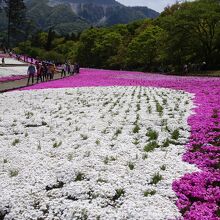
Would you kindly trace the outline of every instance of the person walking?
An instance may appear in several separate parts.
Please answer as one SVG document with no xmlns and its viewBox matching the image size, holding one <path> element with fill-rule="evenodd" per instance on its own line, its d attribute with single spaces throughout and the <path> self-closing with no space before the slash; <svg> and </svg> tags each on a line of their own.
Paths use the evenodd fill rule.
<svg viewBox="0 0 220 220">
<path fill-rule="evenodd" d="M 66 64 L 62 64 L 61 77 L 62 78 L 66 76 Z"/>
<path fill-rule="evenodd" d="M 42 77 L 43 81 L 48 81 L 47 67 L 46 63 L 44 62 L 43 61 L 42 68 Z"/>
<path fill-rule="evenodd" d="M 77 75 L 80 71 L 80 67 L 78 63 L 75 63 L 74 68 L 75 70 L 74 71 Z"/>
<path fill-rule="evenodd" d="M 27 71 L 28 76 L 28 80 L 27 84 L 28 86 L 31 78 L 32 80 L 32 84 L 34 84 L 34 76 L 36 72 L 35 66 L 32 64 L 30 64 Z"/>
<path fill-rule="evenodd" d="M 51 66 L 51 70 L 52 74 L 51 79 L 53 79 L 56 72 L 56 68 L 55 64 L 52 63 Z"/>
<path fill-rule="evenodd" d="M 5 66 L 5 58 L 3 56 L 2 61 L 2 66 Z"/>
<path fill-rule="evenodd" d="M 51 73 L 52 75 L 51 70 L 50 64 L 47 64 L 47 72 L 48 80 L 52 79 L 51 78 Z"/>
<path fill-rule="evenodd" d="M 42 83 L 42 73 L 43 71 L 41 63 L 38 63 L 36 67 L 37 71 L 37 83 L 38 83 L 40 79 Z"/>
<path fill-rule="evenodd" d="M 183 71 L 184 75 L 188 74 L 188 65 L 186 63 L 183 67 Z"/>
<path fill-rule="evenodd" d="M 70 75 L 71 69 L 71 65 L 68 61 L 67 66 L 67 71 L 68 75 Z"/>
</svg>

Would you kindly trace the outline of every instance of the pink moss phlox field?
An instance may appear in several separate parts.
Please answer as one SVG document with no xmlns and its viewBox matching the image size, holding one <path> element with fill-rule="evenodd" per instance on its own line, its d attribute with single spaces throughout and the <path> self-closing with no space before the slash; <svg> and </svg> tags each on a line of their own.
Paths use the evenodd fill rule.
<svg viewBox="0 0 220 220">
<path fill-rule="evenodd" d="M 10 75 L 12 76 L 0 77 L 0 83 L 13 81 L 20 80 L 26 78 L 27 78 L 27 74 L 26 76 L 24 75 Z M 38 60 L 29 57 L 25 57 L 21 55 L 19 61 L 26 63 L 32 63 L 32 62 L 34 63 Z M 18 60 L 16 55 L 14 54 L 11 55 L 11 56 L 7 54 L 0 54 L 0 58 L 13 58 L 17 60 Z"/>
<path fill-rule="evenodd" d="M 0 77 L 0 83 L 5 82 L 14 81 L 23 79 L 27 77 L 28 76 L 20 75 L 11 75 L 13 76 L 4 77 Z"/>
<path fill-rule="evenodd" d="M 189 142 L 186 146 L 187 150 L 182 159 L 191 164 L 195 164 L 202 171 L 190 174 L 187 174 L 173 183 L 173 188 L 178 198 L 177 205 L 185 219 L 196 220 L 216 220 L 220 219 L 220 131 L 220 79 L 204 77 L 203 78 L 195 77 L 167 76 L 155 74 L 132 72 L 115 71 L 88 69 L 82 69 L 80 74 L 75 76 L 65 78 L 61 80 L 54 81 L 36 85 L 26 88 L 27 89 L 64 88 L 79 87 L 102 86 L 146 86 L 161 87 L 186 91 L 195 94 L 194 101 L 195 105 L 194 114 L 189 117 L 188 122 L 191 127 L 191 136 Z"/>
</svg>

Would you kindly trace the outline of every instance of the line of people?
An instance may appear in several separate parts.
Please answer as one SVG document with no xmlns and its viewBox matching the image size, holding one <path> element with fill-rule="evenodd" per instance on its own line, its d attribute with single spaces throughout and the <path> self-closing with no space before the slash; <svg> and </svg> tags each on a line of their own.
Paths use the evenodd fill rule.
<svg viewBox="0 0 220 220">
<path fill-rule="evenodd" d="M 30 63 L 27 71 L 28 77 L 27 85 L 29 85 L 30 81 L 34 84 L 34 79 L 36 75 L 36 79 L 37 83 L 41 82 L 45 82 L 49 80 L 53 80 L 56 73 L 61 72 L 61 78 L 65 77 L 68 75 L 72 75 L 76 74 L 80 72 L 80 68 L 78 64 L 77 63 L 73 65 L 66 63 L 61 66 L 61 69 L 59 65 L 58 68 L 54 63 L 42 62 L 38 62 L 38 61 L 34 64 Z"/>
<path fill-rule="evenodd" d="M 61 78 L 65 77 L 67 74 L 70 75 L 78 74 L 80 70 L 79 64 L 75 63 L 76 64 L 72 65 L 70 63 L 66 63 L 62 65 L 61 76 Z"/>
<path fill-rule="evenodd" d="M 55 64 L 42 62 L 43 63 L 37 62 L 36 61 L 35 65 L 31 64 L 29 64 L 28 71 L 27 70 L 28 76 L 28 80 L 27 84 L 28 86 L 31 79 L 33 85 L 34 83 L 34 78 L 36 75 L 37 80 L 37 84 L 40 80 L 40 82 L 49 81 L 47 80 L 52 80 L 54 77 L 55 72 L 56 74 L 56 68 Z"/>
</svg>

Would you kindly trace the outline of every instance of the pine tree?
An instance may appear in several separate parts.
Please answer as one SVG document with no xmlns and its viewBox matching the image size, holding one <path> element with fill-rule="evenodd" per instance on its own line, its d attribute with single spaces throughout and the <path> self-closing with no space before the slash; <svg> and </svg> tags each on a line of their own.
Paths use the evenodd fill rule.
<svg viewBox="0 0 220 220">
<path fill-rule="evenodd" d="M 9 48 L 10 46 L 11 34 L 15 33 L 19 28 L 24 21 L 25 21 L 25 14 L 26 8 L 23 0 L 3 0 L 4 6 L 5 7 L 3 7 L 6 13 L 8 20 L 8 37 L 7 42 Z"/>
<path fill-rule="evenodd" d="M 52 41 L 53 41 L 56 35 L 56 34 L 53 30 L 53 28 L 50 28 L 48 32 L 48 35 L 46 44 L 45 48 L 47 51 L 51 50 L 52 45 Z"/>
</svg>

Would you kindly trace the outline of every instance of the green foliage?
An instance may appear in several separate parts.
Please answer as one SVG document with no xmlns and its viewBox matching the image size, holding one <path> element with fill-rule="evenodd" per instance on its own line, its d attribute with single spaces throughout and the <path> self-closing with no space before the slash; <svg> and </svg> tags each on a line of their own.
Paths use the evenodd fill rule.
<svg viewBox="0 0 220 220">
<path fill-rule="evenodd" d="M 159 168 L 163 171 L 167 170 L 166 169 L 166 165 L 163 165 Z"/>
<path fill-rule="evenodd" d="M 149 141 L 153 140 L 157 140 L 158 136 L 158 133 L 157 132 L 153 130 L 149 130 L 146 134 L 146 135 L 149 139 Z"/>
<path fill-rule="evenodd" d="M 16 146 L 19 142 L 20 144 L 20 140 L 19 139 L 15 139 L 12 143 L 12 146 Z"/>
<path fill-rule="evenodd" d="M 162 114 L 163 112 L 163 108 L 160 104 L 160 103 L 157 102 L 156 105 L 156 109 L 159 114 Z"/>
<path fill-rule="evenodd" d="M 218 63 L 219 59 L 219 50 L 215 50 L 217 46 L 219 48 L 218 43 L 220 39 L 219 30 L 220 32 L 220 6 L 218 0 L 199 0 L 192 2 L 185 2 L 181 4 L 178 3 L 172 6 L 167 8 L 161 15 L 158 21 L 160 25 L 167 33 L 167 35 L 164 39 L 167 44 L 164 44 L 164 48 L 166 55 L 166 61 L 172 62 L 173 65 L 180 67 L 185 63 L 192 62 L 200 62 L 205 61 L 211 65 Z"/>
<path fill-rule="evenodd" d="M 75 181 L 81 181 L 85 179 L 85 174 L 81 172 L 79 172 L 76 174 Z"/>
<path fill-rule="evenodd" d="M 117 200 L 125 194 L 125 190 L 120 188 L 121 189 L 116 189 L 116 192 L 112 199 L 114 200 L 112 201 L 116 201 Z"/>
<path fill-rule="evenodd" d="M 155 185 L 160 182 L 163 178 L 159 173 L 155 173 L 154 176 L 153 176 L 151 181 L 150 184 L 155 184 Z"/>
<path fill-rule="evenodd" d="M 145 160 L 149 157 L 148 156 L 147 154 L 143 154 L 142 157 L 143 160 Z"/>
<path fill-rule="evenodd" d="M 139 133 L 140 129 L 139 125 L 136 124 L 134 128 L 133 129 L 133 133 Z"/>
<path fill-rule="evenodd" d="M 140 33 L 140 34 L 133 38 L 131 42 L 128 46 L 128 66 L 131 68 L 135 68 L 142 67 L 143 71 L 151 68 L 151 66 L 157 63 L 158 51 L 159 48 L 161 35 L 163 34 L 163 30 L 158 26 L 150 25 L 145 29 Z"/>
<path fill-rule="evenodd" d="M 15 177 L 18 176 L 19 172 L 18 170 L 10 170 L 9 173 L 10 178 L 11 177 Z"/>
<path fill-rule="evenodd" d="M 151 141 L 153 142 L 149 142 L 144 148 L 145 153 L 146 152 L 150 152 L 154 150 L 155 148 L 159 148 L 159 144 L 155 141 Z"/>
<path fill-rule="evenodd" d="M 144 192 L 144 196 L 146 197 L 151 196 L 156 194 L 156 191 L 154 190 L 148 190 Z"/>
<path fill-rule="evenodd" d="M 171 135 L 171 138 L 175 140 L 178 140 L 180 135 L 179 131 L 177 129 L 173 131 Z"/>
<path fill-rule="evenodd" d="M 56 142 L 53 144 L 53 148 L 57 148 L 61 146 L 62 145 L 62 141 L 58 142 Z"/>
<path fill-rule="evenodd" d="M 128 165 L 129 169 L 132 170 L 134 169 L 134 164 L 131 162 L 129 162 Z"/>
<path fill-rule="evenodd" d="M 123 133 L 122 132 L 122 129 L 117 129 L 115 133 L 116 138 L 119 134 Z"/>
<path fill-rule="evenodd" d="M 83 140 L 87 140 L 88 138 L 88 136 L 83 134 L 80 134 L 80 135 L 82 139 Z"/>
<path fill-rule="evenodd" d="M 163 144 L 162 147 L 167 148 L 165 147 L 169 147 L 170 143 L 170 140 L 168 139 L 166 139 Z"/>
</svg>

